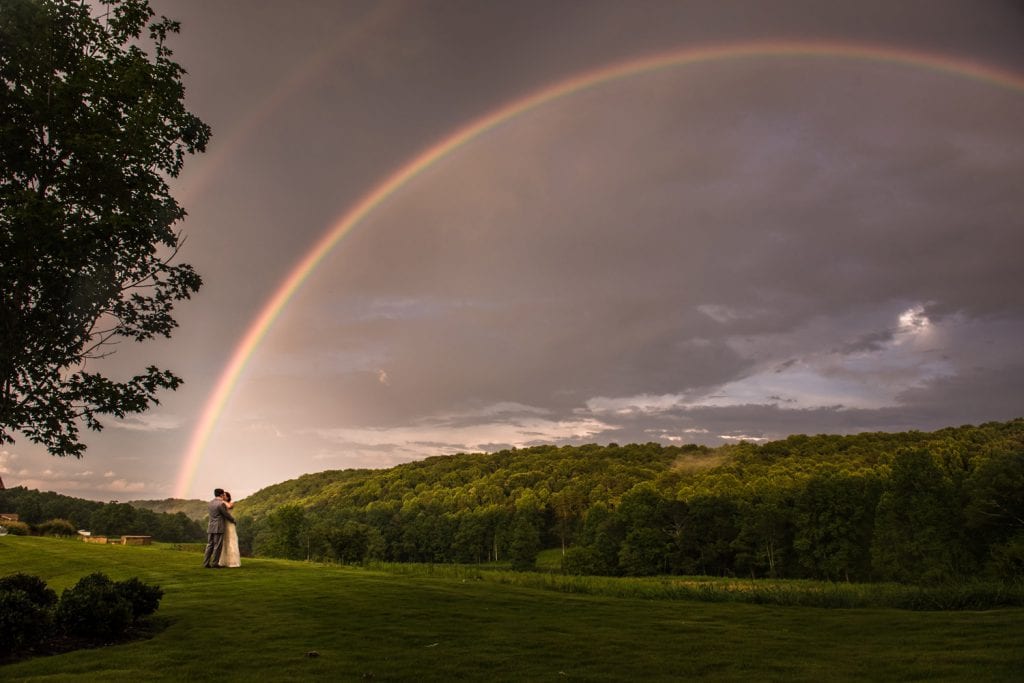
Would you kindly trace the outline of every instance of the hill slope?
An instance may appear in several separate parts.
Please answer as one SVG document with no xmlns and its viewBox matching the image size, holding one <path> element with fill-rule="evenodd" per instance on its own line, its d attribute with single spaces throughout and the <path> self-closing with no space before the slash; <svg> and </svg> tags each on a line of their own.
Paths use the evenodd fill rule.
<svg viewBox="0 0 1024 683">
<path fill-rule="evenodd" d="M 923 432 L 798 436 L 760 445 L 744 443 L 714 449 L 660 444 L 552 446 L 430 458 L 384 470 L 344 470 L 309 475 L 258 491 L 237 506 L 243 543 L 257 553 L 295 558 L 321 558 L 346 562 L 374 558 L 398 561 L 449 562 L 509 561 L 513 567 L 530 567 L 540 548 L 562 547 L 566 571 L 606 574 L 686 573 L 919 582 L 943 581 L 983 572 L 998 576 L 1019 576 L 1024 558 L 1024 422 L 1020 420 Z"/>
<path fill-rule="evenodd" d="M 162 500 L 142 500 L 128 501 L 129 504 L 135 507 L 149 510 L 159 513 L 173 514 L 182 512 L 191 519 L 205 523 L 208 515 L 207 502 L 202 500 L 194 499 L 187 499 L 170 498 Z"/>
</svg>

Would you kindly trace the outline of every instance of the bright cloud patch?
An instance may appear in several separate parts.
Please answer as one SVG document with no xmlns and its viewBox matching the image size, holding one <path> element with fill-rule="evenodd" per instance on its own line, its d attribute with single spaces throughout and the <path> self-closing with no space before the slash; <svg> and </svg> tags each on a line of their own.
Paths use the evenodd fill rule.
<svg viewBox="0 0 1024 683">
<path fill-rule="evenodd" d="M 616 397 L 599 396 L 589 399 L 582 414 L 628 416 L 680 413 L 699 408 L 719 408 L 750 405 L 768 405 L 791 410 L 828 409 L 876 409 L 897 405 L 900 394 L 956 372 L 957 336 L 963 334 L 966 323 L 956 315 L 934 323 L 926 316 L 924 305 L 914 305 L 890 316 L 888 326 L 865 329 L 855 341 L 844 340 L 836 331 L 848 336 L 858 321 L 851 315 L 838 320 L 822 318 L 797 331 L 730 338 L 726 341 L 740 356 L 746 358 L 752 371 L 737 379 L 702 391 Z M 723 322 L 734 317 L 716 309 L 715 317 Z M 861 325 L 870 324 L 872 317 L 861 314 Z M 876 325 L 884 320 L 875 316 Z"/>
<path fill-rule="evenodd" d="M 612 425 L 592 417 L 582 417 L 574 419 L 551 419 L 538 414 L 538 409 L 510 402 L 486 407 L 478 411 L 466 412 L 424 419 L 411 426 L 386 428 L 342 428 L 314 430 L 319 437 L 331 442 L 359 447 L 397 447 L 408 453 L 421 456 L 471 451 L 492 450 L 498 447 L 520 447 L 538 443 L 555 443 L 589 438 L 616 428 Z"/>
</svg>

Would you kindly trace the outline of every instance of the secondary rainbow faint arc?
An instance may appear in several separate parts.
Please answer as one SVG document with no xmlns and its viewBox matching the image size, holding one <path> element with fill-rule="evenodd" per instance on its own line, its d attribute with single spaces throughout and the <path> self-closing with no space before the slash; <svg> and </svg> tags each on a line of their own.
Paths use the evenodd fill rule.
<svg viewBox="0 0 1024 683">
<path fill-rule="evenodd" d="M 189 442 L 175 488 L 175 497 L 186 497 L 211 435 L 249 359 L 288 302 L 323 259 L 345 235 L 390 197 L 427 168 L 483 134 L 524 113 L 563 97 L 613 81 L 662 69 L 719 61 L 763 57 L 812 57 L 845 59 L 894 64 L 943 72 L 1014 90 L 1024 90 L 1024 76 L 982 63 L 934 53 L 855 43 L 816 41 L 773 41 L 723 44 L 665 52 L 611 64 L 576 75 L 531 93 L 463 126 L 411 159 L 375 187 L 342 216 L 314 245 L 289 273 L 246 330 L 207 400 Z"/>
</svg>

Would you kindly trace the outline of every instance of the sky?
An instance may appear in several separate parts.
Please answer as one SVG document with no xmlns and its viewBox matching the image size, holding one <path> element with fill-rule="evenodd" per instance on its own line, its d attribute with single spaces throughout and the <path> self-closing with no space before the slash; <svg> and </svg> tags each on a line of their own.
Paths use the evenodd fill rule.
<svg viewBox="0 0 1024 683">
<path fill-rule="evenodd" d="M 0 450 L 3 482 L 97 500 L 208 498 L 216 485 L 240 497 L 305 473 L 344 468 L 384 468 L 423 457 L 545 444 L 618 443 L 723 444 L 807 434 L 934 429 L 1024 416 L 1024 190 L 1024 3 L 1014 0 L 707 1 L 483 0 L 352 1 L 153 0 L 156 11 L 182 23 L 170 46 L 185 69 L 187 106 L 214 128 L 207 153 L 189 158 L 171 190 L 187 211 L 180 261 L 193 264 L 205 280 L 201 292 L 176 310 L 180 326 L 171 339 L 123 346 L 101 367 L 120 378 L 152 363 L 174 370 L 186 383 L 152 410 L 82 435 L 89 447 L 82 459 L 55 458 L 23 437 Z"/>
</svg>

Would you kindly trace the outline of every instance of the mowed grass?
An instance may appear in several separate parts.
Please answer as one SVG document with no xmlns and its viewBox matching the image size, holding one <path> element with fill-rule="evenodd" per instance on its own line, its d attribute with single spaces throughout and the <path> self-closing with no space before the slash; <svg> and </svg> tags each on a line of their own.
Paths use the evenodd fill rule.
<svg viewBox="0 0 1024 683">
<path fill-rule="evenodd" d="M 200 555 L 163 546 L 99 546 L 64 539 L 0 537 L 0 575 L 22 571 L 43 577 L 58 593 L 86 574 L 100 570 L 116 580 L 137 576 L 166 590 L 157 618 L 167 625 L 153 639 L 25 661 L 0 667 L 0 680 L 204 681 L 431 680 L 540 681 L 549 680 L 752 680 L 757 681 L 1020 680 L 1024 671 L 1024 608 L 970 612 L 917 612 L 887 609 L 831 609 L 641 599 L 565 593 L 449 576 L 414 575 L 277 560 L 247 559 L 240 569 L 213 571 L 200 568 Z"/>
</svg>

